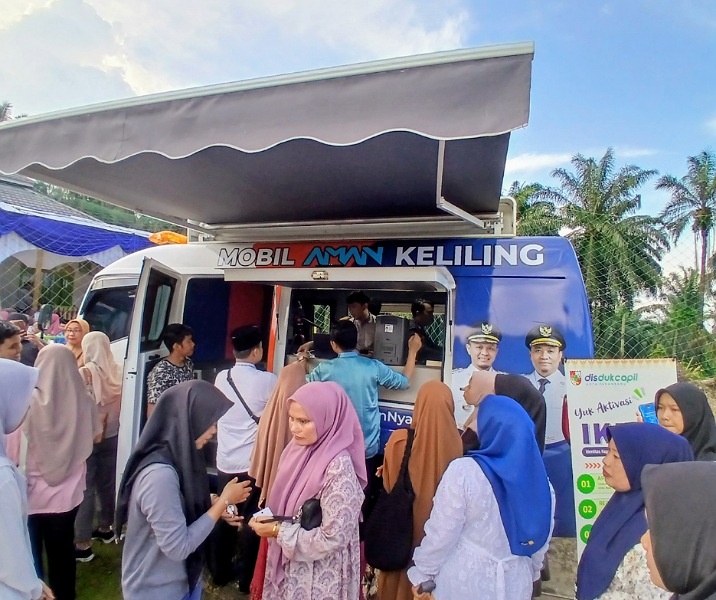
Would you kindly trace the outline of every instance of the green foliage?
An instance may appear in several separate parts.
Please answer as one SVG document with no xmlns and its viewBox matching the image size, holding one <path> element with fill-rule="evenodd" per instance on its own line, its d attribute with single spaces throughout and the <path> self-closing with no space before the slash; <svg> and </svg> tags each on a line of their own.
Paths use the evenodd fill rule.
<svg viewBox="0 0 716 600">
<path fill-rule="evenodd" d="M 612 314 L 605 317 L 598 332 L 595 332 L 595 357 L 600 358 L 628 358 L 632 359 L 650 356 L 658 345 L 661 337 L 659 324 L 645 319 L 641 311 L 632 309 L 622 305 Z"/>
<path fill-rule="evenodd" d="M 12 119 L 12 104 L 8 101 L 0 101 L 0 122 L 8 121 Z"/>
<path fill-rule="evenodd" d="M 40 304 L 50 303 L 54 305 L 65 306 L 70 306 L 73 304 L 74 282 L 74 269 L 70 265 L 59 269 L 54 270 L 44 278 L 40 299 Z"/>
<path fill-rule="evenodd" d="M 640 188 L 657 172 L 630 165 L 617 170 L 612 149 L 608 149 L 604 156 L 598 159 L 576 155 L 571 159 L 572 170 L 558 169 L 551 174 L 558 181 L 556 187 L 514 182 L 508 192 L 518 204 L 518 235 L 550 235 L 562 230 L 573 244 L 583 273 L 592 315 L 596 356 L 600 358 L 639 358 L 676 357 L 689 378 L 697 379 L 716 376 L 716 338 L 703 325 L 714 317 L 704 309 L 714 299 L 712 292 L 713 275 L 708 270 L 707 249 L 716 224 L 716 155 L 706 151 L 688 159 L 689 171 L 680 181 L 672 176 L 660 177 L 656 188 L 670 190 L 672 198 L 659 217 L 637 214 L 641 208 Z M 669 246 L 669 238 L 676 240 L 688 225 L 701 239 L 700 269 L 685 269 L 662 278 L 661 261 Z"/>
<path fill-rule="evenodd" d="M 714 346 L 714 336 L 704 329 L 702 314 L 702 284 L 700 275 L 696 270 L 682 268 L 680 272 L 672 275 L 664 281 L 659 296 L 661 300 L 665 319 L 662 325 L 662 342 L 668 354 L 679 358 L 685 368 L 691 371 L 693 377 L 711 377 L 716 375 L 716 352 Z M 710 294 L 709 285 L 705 291 Z"/>
<path fill-rule="evenodd" d="M 716 348 L 714 335 L 704 329 L 699 310 L 700 288 L 700 276 L 695 269 L 682 268 L 679 272 L 671 274 L 664 278 L 655 297 L 655 302 L 634 310 L 623 306 L 603 320 L 599 332 L 595 332 L 595 353 L 598 358 L 653 358 L 676 357 L 690 379 L 701 379 L 716 376 Z"/>
<path fill-rule="evenodd" d="M 559 182 L 559 188 L 543 187 L 534 196 L 553 202 L 558 207 L 563 226 L 568 230 L 567 236 L 573 243 L 580 263 L 590 303 L 596 338 L 607 335 L 602 329 L 618 306 L 632 307 L 635 295 L 644 291 L 654 293 L 660 282 L 661 270 L 660 261 L 668 246 L 667 238 L 660 221 L 653 217 L 635 214 L 641 207 L 641 196 L 635 192 L 656 172 L 629 165 L 615 172 L 614 152 L 610 147 L 601 159 L 587 158 L 579 154 L 572 158 L 573 172 L 558 168 L 552 174 Z"/>
<path fill-rule="evenodd" d="M 557 236 L 562 223 L 554 204 L 548 201 L 537 199 L 536 194 L 542 190 L 543 186 L 538 183 L 522 183 L 514 181 L 506 194 L 515 199 L 517 207 L 517 236 Z"/>
<path fill-rule="evenodd" d="M 36 190 L 66 205 L 81 211 L 106 223 L 136 229 L 153 232 L 169 230 L 185 234 L 187 230 L 160 220 L 143 216 L 136 216 L 134 212 L 67 190 L 36 180 L 35 185 Z"/>
<path fill-rule="evenodd" d="M 689 223 L 693 232 L 699 236 L 701 244 L 700 253 L 700 277 L 701 283 L 700 296 L 697 300 L 697 306 L 701 320 L 703 320 L 704 300 L 706 296 L 707 276 L 707 257 L 710 239 L 716 224 L 716 155 L 710 151 L 703 151 L 697 155 L 687 158 L 688 170 L 686 175 L 679 179 L 671 175 L 665 175 L 658 180 L 656 188 L 670 191 L 671 199 L 660 215 L 668 230 L 676 241 Z"/>
<path fill-rule="evenodd" d="M 27 116 L 26 114 L 14 115 L 12 113 L 12 109 L 13 105 L 8 101 L 0 101 L 0 123 L 6 121 L 15 119 L 19 119 Z"/>
</svg>

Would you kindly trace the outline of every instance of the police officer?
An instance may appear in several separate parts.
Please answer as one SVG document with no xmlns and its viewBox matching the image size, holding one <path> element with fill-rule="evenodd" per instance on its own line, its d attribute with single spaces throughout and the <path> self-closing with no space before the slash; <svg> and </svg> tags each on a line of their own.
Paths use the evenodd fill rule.
<svg viewBox="0 0 716 600">
<path fill-rule="evenodd" d="M 535 370 L 526 376 L 545 398 L 547 410 L 546 442 L 547 446 L 559 442 L 564 442 L 565 438 L 562 431 L 562 416 L 563 406 L 566 394 L 566 379 L 563 373 L 559 370 L 566 344 L 563 334 L 556 327 L 546 324 L 539 324 L 530 330 L 526 337 L 525 342 L 530 352 L 530 357 Z"/>
<path fill-rule="evenodd" d="M 451 388 L 454 402 L 456 423 L 460 429 L 474 408 L 465 403 L 462 388 L 467 386 L 473 373 L 478 370 L 489 371 L 494 371 L 493 364 L 498 352 L 498 346 L 502 338 L 502 334 L 498 327 L 490 321 L 483 320 L 477 322 L 473 327 L 473 331 L 467 336 L 466 350 L 471 359 L 469 367 L 453 370 Z"/>
<path fill-rule="evenodd" d="M 526 376 L 531 383 L 544 397 L 547 411 L 544 460 L 547 473 L 555 490 L 556 502 L 554 536 L 574 536 L 575 523 L 574 518 L 572 475 L 570 449 L 563 431 L 563 418 L 566 407 L 566 377 L 559 369 L 562 362 L 566 343 L 563 333 L 555 326 L 545 323 L 539 323 L 526 334 L 525 343 L 529 350 L 534 371 Z"/>
</svg>

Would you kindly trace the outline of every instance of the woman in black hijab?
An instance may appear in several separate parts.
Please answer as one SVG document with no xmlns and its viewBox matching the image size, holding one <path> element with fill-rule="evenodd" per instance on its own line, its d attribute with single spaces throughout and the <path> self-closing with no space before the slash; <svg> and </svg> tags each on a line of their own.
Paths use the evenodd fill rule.
<svg viewBox="0 0 716 600">
<path fill-rule="evenodd" d="M 672 600 L 716 600 L 716 512 L 713 507 L 716 496 L 716 464 L 705 462 L 692 462 L 648 466 L 644 468 L 642 477 L 647 519 L 649 528 L 642 538 L 642 543 L 647 553 L 647 562 L 652 580 L 656 585 L 674 593 Z"/>
<path fill-rule="evenodd" d="M 216 421 L 233 405 L 219 390 L 207 382 L 196 380 L 173 386 L 162 394 L 153 415 L 148 421 L 127 464 L 119 492 L 115 530 L 119 532 L 124 523 L 128 523 L 122 565 L 122 579 L 123 595 L 126 600 L 201 598 L 200 578 L 204 562 L 203 543 L 219 518 L 233 521 L 227 513 L 228 506 L 244 501 L 249 493 L 248 482 L 238 484 L 235 479 L 228 483 L 217 500 L 212 505 L 203 447 L 216 434 Z"/>
<path fill-rule="evenodd" d="M 535 424 L 535 436 L 540 452 L 544 454 L 546 423 L 546 407 L 544 397 L 524 376 L 501 373 L 493 371 L 475 371 L 463 391 L 465 391 L 464 401 L 475 406 L 486 396 L 492 394 L 510 397 L 523 407 Z M 462 435 L 463 449 L 465 454 L 469 451 L 479 449 L 479 441 L 475 430 L 476 414 L 474 410 L 465 423 Z"/>
<path fill-rule="evenodd" d="M 716 461 L 716 421 L 704 392 L 695 385 L 688 383 L 676 383 L 658 391 L 655 397 L 655 406 L 659 423 L 665 428 L 686 438 L 692 447 L 697 461 Z"/>
</svg>

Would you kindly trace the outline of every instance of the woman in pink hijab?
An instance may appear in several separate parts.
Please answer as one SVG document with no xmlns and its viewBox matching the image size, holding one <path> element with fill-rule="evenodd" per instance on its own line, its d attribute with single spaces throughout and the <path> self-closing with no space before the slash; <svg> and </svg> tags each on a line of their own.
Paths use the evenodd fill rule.
<svg viewBox="0 0 716 600">
<path fill-rule="evenodd" d="M 278 600 L 286 598 L 331 598 L 335 600 L 358 600 L 360 596 L 360 561 L 358 528 L 361 506 L 364 499 L 363 489 L 367 482 L 362 431 L 354 408 L 345 392 L 338 384 L 330 382 L 312 382 L 302 387 L 291 396 L 288 407 L 289 423 L 292 439 L 282 454 L 274 483 L 268 499 L 268 506 L 274 515 L 297 515 L 306 500 L 319 498 L 322 512 L 321 525 L 310 530 L 303 529 L 298 522 L 277 521 L 254 517 L 249 524 L 259 536 L 269 538 L 268 562 L 263 593 L 263 600 Z"/>
<path fill-rule="evenodd" d="M 62 331 L 60 315 L 56 313 L 53 313 L 51 319 L 51 323 L 49 328 L 44 333 L 50 336 L 56 336 L 63 332 Z"/>
</svg>

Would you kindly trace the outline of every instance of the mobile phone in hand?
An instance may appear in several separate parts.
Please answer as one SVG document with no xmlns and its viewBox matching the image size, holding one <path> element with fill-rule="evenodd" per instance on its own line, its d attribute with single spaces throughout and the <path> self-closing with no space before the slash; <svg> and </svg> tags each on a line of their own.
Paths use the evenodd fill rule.
<svg viewBox="0 0 716 600">
<path fill-rule="evenodd" d="M 258 519 L 267 517 L 271 517 L 274 515 L 269 507 L 265 507 L 265 508 L 260 510 L 257 512 L 253 514 L 253 517 Z"/>
<path fill-rule="evenodd" d="M 638 409 L 645 423 L 649 423 L 658 424 L 658 419 L 654 403 L 648 403 L 639 405 Z"/>
</svg>

